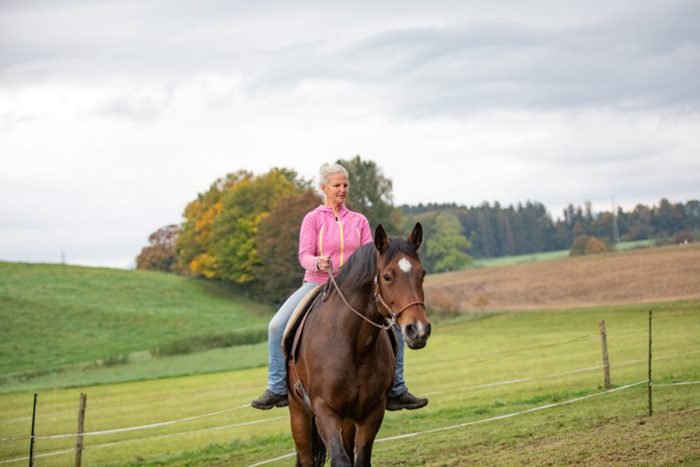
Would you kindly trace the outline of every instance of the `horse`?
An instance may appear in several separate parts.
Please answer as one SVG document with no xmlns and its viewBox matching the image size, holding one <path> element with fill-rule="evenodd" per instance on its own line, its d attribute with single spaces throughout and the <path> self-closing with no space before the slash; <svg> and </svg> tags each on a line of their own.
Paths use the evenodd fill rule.
<svg viewBox="0 0 700 467">
<path fill-rule="evenodd" d="M 417 349 L 425 347 L 431 328 L 424 306 L 423 280 L 426 273 L 420 262 L 417 251 L 422 241 L 422 226 L 417 222 L 407 239 L 389 238 L 381 225 L 376 228 L 373 242 L 360 247 L 348 260 L 335 279 L 331 273 L 325 287 L 328 293 L 323 300 L 317 300 L 309 312 L 299 343 L 297 358 L 288 360 L 289 411 L 293 438 L 296 446 L 298 466 L 323 466 L 329 450 L 332 466 L 370 466 L 373 442 L 383 421 L 388 394 L 393 384 L 395 355 L 389 335 L 394 324 L 399 324 L 408 348 Z"/>
</svg>

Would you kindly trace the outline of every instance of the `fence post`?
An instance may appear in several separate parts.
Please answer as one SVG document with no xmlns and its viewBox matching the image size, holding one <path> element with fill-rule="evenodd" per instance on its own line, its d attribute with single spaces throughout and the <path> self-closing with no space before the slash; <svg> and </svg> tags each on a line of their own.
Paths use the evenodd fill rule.
<svg viewBox="0 0 700 467">
<path fill-rule="evenodd" d="M 33 453 L 35 438 L 35 428 L 36 410 L 38 394 L 35 392 L 33 402 L 33 409 L 31 429 L 30 445 L 29 460 L 29 467 L 33 467 L 34 463 L 34 453 Z"/>
<path fill-rule="evenodd" d="M 78 417 L 77 437 L 76 444 L 76 459 L 75 463 L 76 467 L 81 467 L 83 444 L 84 422 L 87 395 L 81 392 L 80 397 L 80 401 Z"/>
<path fill-rule="evenodd" d="M 603 361 L 604 381 L 604 385 L 605 389 L 610 389 L 611 387 L 610 371 L 608 354 L 606 333 L 605 320 L 601 320 L 599 323 L 600 332 L 601 336 L 602 354 Z"/>
<path fill-rule="evenodd" d="M 649 340 L 648 344 L 648 412 L 649 416 L 652 416 L 652 316 L 653 314 L 651 309 L 649 310 L 648 325 L 648 336 Z"/>
</svg>

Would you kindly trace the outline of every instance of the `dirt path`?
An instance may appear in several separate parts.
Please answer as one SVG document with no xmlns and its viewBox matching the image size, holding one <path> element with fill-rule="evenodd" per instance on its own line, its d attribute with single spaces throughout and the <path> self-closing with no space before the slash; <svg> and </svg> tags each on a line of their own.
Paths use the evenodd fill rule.
<svg viewBox="0 0 700 467">
<path fill-rule="evenodd" d="M 426 299 L 429 304 L 455 307 L 460 310 L 517 310 L 595 306 L 700 298 L 700 243 L 629 251 L 527 264 L 477 269 L 452 273 L 430 275 L 425 285 Z"/>
</svg>

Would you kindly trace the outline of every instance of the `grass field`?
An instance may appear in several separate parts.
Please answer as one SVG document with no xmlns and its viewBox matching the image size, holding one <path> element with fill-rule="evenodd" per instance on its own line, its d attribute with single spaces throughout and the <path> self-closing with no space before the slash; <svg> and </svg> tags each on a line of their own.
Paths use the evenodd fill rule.
<svg viewBox="0 0 700 467">
<path fill-rule="evenodd" d="M 660 386 L 671 381 L 700 381 L 700 300 L 650 305 L 484 314 L 475 319 L 470 314 L 436 324 L 431 340 L 424 350 L 407 352 L 407 379 L 413 393 L 431 398 L 427 408 L 413 412 L 387 413 L 379 438 L 448 427 L 453 428 L 375 444 L 375 465 L 548 464 L 700 463 L 700 385 Z M 159 423 L 193 416 L 191 420 L 140 430 L 86 437 L 85 462 L 90 465 L 247 465 L 293 452 L 286 409 L 261 412 L 244 406 L 265 388 L 265 367 L 203 375 L 45 391 L 39 393 L 37 434 L 74 433 L 79 392 L 88 393 L 86 432 Z M 654 308 L 654 398 L 655 416 L 646 417 L 646 387 L 642 385 L 570 404 L 485 423 L 457 426 L 600 392 L 602 381 L 598 320 L 606 319 L 613 385 L 617 387 L 647 379 L 647 309 Z M 19 466 L 27 454 L 32 394 L 28 391 L 0 395 L 0 463 Z M 36 446 L 41 465 L 65 465 L 71 462 L 74 439 L 38 439 Z M 271 465 L 289 465 L 293 459 L 287 458 Z M 234 347 L 228 358 L 237 359 Z"/>
<path fill-rule="evenodd" d="M 569 250 L 556 250 L 558 251 L 532 253 L 532 254 L 515 255 L 492 258 L 476 259 L 470 267 L 486 267 L 503 266 L 536 262 L 547 261 L 569 257 Z M 652 240 L 637 240 L 639 241 L 620 242 L 615 245 L 615 251 L 624 251 L 632 249 L 651 247 L 655 242 Z"/>
<path fill-rule="evenodd" d="M 271 312 L 271 308 L 241 298 L 215 283 L 161 273 L 56 265 L 0 262 L 0 392 L 30 387 L 22 382 L 31 376 L 39 376 L 32 387 L 61 386 L 85 382 L 86 371 L 101 365 L 91 379 L 96 382 L 103 373 L 109 381 L 148 377 L 149 367 L 159 367 L 158 377 L 174 373 L 162 370 L 170 365 L 178 375 L 196 372 L 201 362 L 188 363 L 192 357 L 186 356 L 149 364 L 149 350 L 195 336 L 204 337 L 234 331 L 265 331 Z M 129 375 L 121 368 L 103 368 L 132 361 L 135 365 L 125 365 L 140 374 Z M 211 365 L 210 371 L 226 368 L 220 365 Z"/>
</svg>

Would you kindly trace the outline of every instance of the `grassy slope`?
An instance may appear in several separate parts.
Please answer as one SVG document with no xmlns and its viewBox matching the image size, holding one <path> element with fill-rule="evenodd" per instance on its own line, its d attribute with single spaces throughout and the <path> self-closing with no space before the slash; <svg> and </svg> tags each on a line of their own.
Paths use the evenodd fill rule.
<svg viewBox="0 0 700 467">
<path fill-rule="evenodd" d="M 606 319 L 613 384 L 619 385 L 646 379 L 647 305 L 602 308 L 497 314 L 481 320 L 460 319 L 437 324 L 427 349 L 407 352 L 407 378 L 413 393 L 430 396 L 430 405 L 421 411 L 388 413 L 379 437 L 384 437 L 463 423 L 514 412 L 599 391 L 602 380 L 601 370 L 571 371 L 601 365 L 598 320 Z M 145 424 L 227 410 L 218 415 L 147 430 L 89 437 L 83 459 L 90 464 L 126 463 L 243 465 L 288 453 L 292 448 L 286 410 L 263 412 L 243 407 L 264 388 L 265 368 L 259 368 L 207 375 L 44 392 L 40 394 L 38 434 L 73 432 L 79 391 L 88 392 L 87 431 Z M 467 461 L 479 464 L 641 463 L 696 462 L 700 459 L 698 405 L 700 385 L 655 389 L 655 418 L 645 418 L 646 390 L 642 386 L 567 406 L 493 422 L 383 443 L 375 445 L 375 465 L 458 465 Z M 700 380 L 700 301 L 654 305 L 655 384 L 677 380 Z M 0 438 L 25 436 L 30 427 L 31 393 L 0 395 Z M 0 443 L 0 460 L 27 455 L 24 440 Z M 72 447 L 74 439 L 38 441 L 36 449 L 40 454 Z M 42 458 L 43 465 L 64 465 L 70 462 L 72 453 Z M 276 464 L 290 465 L 290 458 Z M 533 379 L 514 383 L 517 378 Z"/>
<path fill-rule="evenodd" d="M 84 362 L 116 355 L 154 348 L 174 339 L 195 335 L 207 335 L 238 329 L 265 328 L 270 309 L 236 296 L 215 284 L 194 279 L 159 273 L 56 265 L 0 262 L 0 359 L 0 374 L 29 370 L 39 370 L 77 362 Z"/>
<path fill-rule="evenodd" d="M 544 252 L 528 254 L 508 256 L 493 258 L 478 259 L 474 261 L 472 267 L 487 267 L 502 266 L 553 260 L 569 257 L 569 250 L 557 250 L 559 251 Z M 653 245 L 653 240 L 640 240 L 638 241 L 621 242 L 615 245 L 615 251 L 622 251 L 639 248 L 650 247 Z"/>
</svg>

